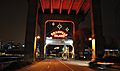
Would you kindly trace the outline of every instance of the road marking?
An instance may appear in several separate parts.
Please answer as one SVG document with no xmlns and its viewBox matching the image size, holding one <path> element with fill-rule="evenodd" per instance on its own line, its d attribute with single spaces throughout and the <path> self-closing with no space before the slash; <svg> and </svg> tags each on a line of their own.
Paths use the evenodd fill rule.
<svg viewBox="0 0 120 71">
<path fill-rule="evenodd" d="M 51 62 L 48 62 L 48 70 L 50 68 Z"/>
<path fill-rule="evenodd" d="M 48 64 L 48 70 L 50 66 Z"/>
<path fill-rule="evenodd" d="M 59 59 L 58 61 L 68 68 L 72 71 L 74 71 L 74 70 L 61 61 Z"/>
</svg>

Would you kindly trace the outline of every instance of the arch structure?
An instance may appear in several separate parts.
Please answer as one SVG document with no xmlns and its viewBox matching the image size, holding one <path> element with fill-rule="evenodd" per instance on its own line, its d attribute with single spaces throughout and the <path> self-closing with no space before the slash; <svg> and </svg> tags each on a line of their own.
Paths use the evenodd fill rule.
<svg viewBox="0 0 120 71">
<path fill-rule="evenodd" d="M 70 56 L 72 57 L 67 56 L 69 57 L 67 58 L 74 58 L 74 51 L 73 40 L 67 39 L 69 40 L 59 39 L 46 39 L 46 43 L 44 47 L 44 57 L 45 59 L 47 55 L 46 52 L 47 48 L 50 48 L 46 46 L 53 45 L 53 46 L 56 45 L 54 46 L 58 45 L 63 47 L 63 50 L 61 55 L 65 55 L 63 54 L 68 53 L 66 52 L 65 51 L 66 48 L 70 49 L 71 48 L 66 46 L 71 46 L 72 48 L 72 50 L 67 52 L 69 53 L 68 54 L 72 55 Z M 62 58 L 65 56 L 62 56 L 60 57 L 59 58 L 63 57 Z"/>
<path fill-rule="evenodd" d="M 60 57 L 64 58 L 64 57 L 67 53 L 67 57 L 70 58 L 74 58 L 74 52 L 73 39 L 73 35 L 75 32 L 75 25 L 73 21 L 63 20 L 47 20 L 45 23 L 45 27 L 44 31 L 45 29 L 44 36 L 44 41 L 45 39 L 44 48 L 44 58 L 48 57 L 47 56 L 47 48 L 48 48 L 50 47 L 46 47 L 50 45 L 57 46 L 60 50 L 62 47 L 62 51 L 58 54 L 62 54 L 58 57 L 60 58 Z M 48 26 L 51 25 L 52 27 Z M 56 27 L 53 27 L 54 25 Z M 49 32 L 46 31 L 49 30 Z M 55 46 L 54 49 L 56 48 Z M 50 30 L 51 28 L 51 32 Z M 51 49 L 53 49 L 52 47 Z M 62 28 L 63 27 L 65 28 Z"/>
<path fill-rule="evenodd" d="M 85 20 L 85 18 L 88 13 L 88 11 L 91 12 L 91 22 L 92 38 L 95 39 L 94 50 L 95 51 L 91 54 L 97 54 L 93 57 L 95 58 L 95 56 L 100 57 L 104 54 L 102 53 L 103 49 L 103 36 L 102 29 L 101 12 L 101 0 L 28 0 L 28 8 L 27 21 L 26 28 L 25 45 L 25 56 L 24 60 L 28 62 L 31 62 L 35 60 L 36 43 L 39 42 L 34 38 L 38 35 L 40 35 L 39 43 L 40 45 L 40 58 L 44 58 L 46 52 L 44 49 L 45 46 L 45 50 L 47 46 L 52 44 L 53 45 L 57 45 L 59 42 L 59 45 L 64 45 L 64 47 L 70 45 L 71 45 L 73 50 L 72 54 L 73 53 L 72 57 L 74 57 L 74 49 L 78 50 L 77 49 L 79 48 L 73 47 L 73 44 L 67 42 L 72 42 L 73 38 L 75 37 L 74 34 L 79 28 L 79 26 L 78 25 Z M 76 24 L 71 24 L 73 29 L 71 30 L 72 29 L 68 27 L 68 30 L 67 27 L 70 24 L 66 25 L 62 24 L 65 22 L 70 23 L 66 21 L 71 21 L 75 23 Z M 50 26 L 47 21 L 52 22 L 52 23 L 52 27 L 57 26 L 58 26 L 56 31 L 56 28 L 52 29 L 52 30 L 49 28 Z M 59 23 L 56 24 L 55 22 L 59 20 Z M 61 26 L 61 25 L 65 26 L 65 28 Z M 67 30 L 68 31 L 63 30 L 66 28 Z M 71 34 L 68 32 L 69 31 L 71 31 Z M 52 40 L 50 39 L 51 37 L 52 35 Z M 52 41 L 50 42 L 48 44 L 48 41 Z M 51 43 L 54 42 L 56 43 Z M 51 21 L 55 21 L 53 22 Z M 63 41 L 64 39 L 64 43 Z M 60 21 L 61 20 L 63 21 Z M 59 38 L 61 39 L 58 39 Z"/>
</svg>

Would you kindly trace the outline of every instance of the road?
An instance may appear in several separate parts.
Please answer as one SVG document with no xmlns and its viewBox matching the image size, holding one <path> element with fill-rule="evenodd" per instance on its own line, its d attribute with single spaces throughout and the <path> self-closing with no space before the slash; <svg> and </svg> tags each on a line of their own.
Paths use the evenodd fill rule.
<svg viewBox="0 0 120 71">
<path fill-rule="evenodd" d="M 65 63 L 65 62 L 60 60 L 54 59 L 48 59 L 38 62 L 35 63 L 31 65 L 26 66 L 15 71 L 99 71 L 97 70 L 90 69 L 88 66 L 83 66 L 72 64 Z M 108 71 L 118 71 L 120 70 L 111 69 Z M 107 70 L 103 70 L 101 71 L 105 71 Z"/>
</svg>

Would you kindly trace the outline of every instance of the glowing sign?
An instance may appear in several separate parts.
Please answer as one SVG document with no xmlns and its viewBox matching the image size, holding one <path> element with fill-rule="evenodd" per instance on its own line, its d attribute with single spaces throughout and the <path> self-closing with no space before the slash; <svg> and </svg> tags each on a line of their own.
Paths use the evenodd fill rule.
<svg viewBox="0 0 120 71">
<path fill-rule="evenodd" d="M 56 32 L 52 32 L 51 35 L 54 37 L 59 37 L 63 38 L 67 36 L 69 34 L 64 33 L 66 32 L 60 31 L 54 31 Z"/>
</svg>

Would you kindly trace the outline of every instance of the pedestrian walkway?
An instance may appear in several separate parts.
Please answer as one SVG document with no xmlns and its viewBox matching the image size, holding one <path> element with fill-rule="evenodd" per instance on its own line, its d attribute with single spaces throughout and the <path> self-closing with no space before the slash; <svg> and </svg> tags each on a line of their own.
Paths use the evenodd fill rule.
<svg viewBox="0 0 120 71">
<path fill-rule="evenodd" d="M 66 62 L 64 63 L 70 64 L 83 66 L 90 66 L 88 65 L 90 61 L 86 61 L 76 60 L 68 60 L 63 62 Z"/>
</svg>

